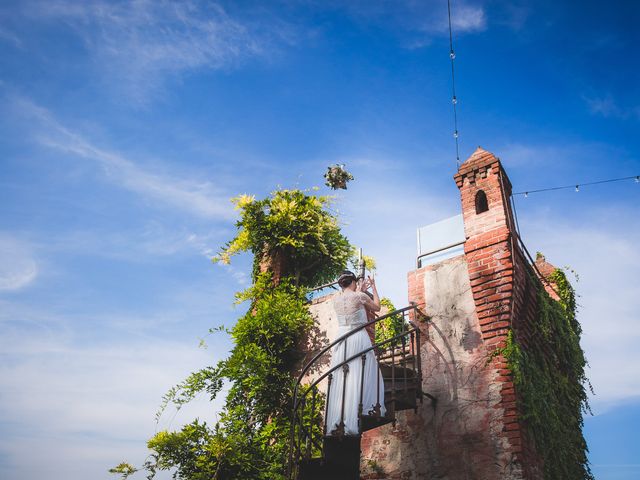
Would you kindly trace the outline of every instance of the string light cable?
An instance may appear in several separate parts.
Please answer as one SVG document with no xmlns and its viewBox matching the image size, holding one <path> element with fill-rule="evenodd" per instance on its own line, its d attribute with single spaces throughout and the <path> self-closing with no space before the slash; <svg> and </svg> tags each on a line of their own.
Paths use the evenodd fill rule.
<svg viewBox="0 0 640 480">
<path fill-rule="evenodd" d="M 451 65 L 452 91 L 452 102 L 454 118 L 454 131 L 453 136 L 455 141 L 456 157 L 457 166 L 460 167 L 459 144 L 459 136 L 457 116 L 457 100 L 455 84 L 455 51 L 453 45 L 453 39 L 451 15 L 451 0 L 447 0 L 448 14 L 449 40 L 450 49 L 449 53 Z"/>
<path fill-rule="evenodd" d="M 516 192 L 512 193 L 512 196 L 517 196 L 521 195 L 527 198 L 529 194 L 537 193 L 560 190 L 569 189 L 575 189 L 576 192 L 579 192 L 580 188 L 586 186 L 610 183 L 624 181 L 633 179 L 636 183 L 640 183 L 640 175 L 636 175 L 634 176 L 630 176 L 610 179 L 583 183 L 545 188 L 524 191 Z"/>
</svg>

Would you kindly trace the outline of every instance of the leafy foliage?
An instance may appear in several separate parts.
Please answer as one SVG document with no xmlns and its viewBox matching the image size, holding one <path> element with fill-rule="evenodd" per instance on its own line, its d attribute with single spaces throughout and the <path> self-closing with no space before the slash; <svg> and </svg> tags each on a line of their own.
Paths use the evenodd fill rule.
<svg viewBox="0 0 640 480">
<path fill-rule="evenodd" d="M 109 473 L 113 473 L 120 474 L 121 478 L 125 479 L 134 473 L 138 471 L 135 467 L 125 462 L 123 462 L 113 468 L 109 469 Z"/>
<path fill-rule="evenodd" d="M 534 323 L 536 330 L 534 338 L 535 348 L 522 349 L 516 332 L 510 332 L 505 347 L 497 352 L 504 356 L 512 372 L 522 416 L 526 423 L 526 428 L 544 462 L 544 479 L 549 480 L 574 480 L 593 479 L 586 454 L 587 446 L 582 434 L 583 412 L 588 412 L 589 408 L 586 388 L 591 388 L 584 371 L 587 363 L 580 345 L 581 328 L 576 318 L 576 299 L 574 290 L 562 270 L 556 269 L 549 279 L 555 286 L 561 300 L 557 301 L 552 299 L 541 284 L 537 281 L 537 316 Z"/>
<path fill-rule="evenodd" d="M 212 400 L 218 396 L 224 386 L 228 386 L 224 407 L 213 427 L 197 420 L 174 432 L 162 431 L 149 440 L 148 446 L 152 453 L 144 468 L 152 479 L 156 470 L 173 470 L 173 477 L 178 480 L 253 480 L 279 480 L 284 478 L 290 429 L 290 410 L 294 384 L 291 373 L 299 359 L 296 347 L 314 322 L 305 303 L 307 288 L 335 276 L 345 265 L 353 249 L 340 231 L 336 218 L 327 210 L 329 199 L 307 194 L 299 190 L 278 190 L 262 201 L 245 195 L 233 199 L 242 216 L 237 223 L 238 233 L 222 250 L 215 260 L 228 263 L 233 255 L 247 250 L 254 254 L 253 285 L 236 296 L 237 303 L 248 301 L 249 309 L 229 331 L 235 345 L 228 358 L 193 373 L 164 396 L 158 416 L 170 405 L 179 408 L 202 392 L 207 392 Z M 321 423 L 317 410 L 305 412 L 308 417 L 307 425 L 314 425 L 319 431 Z M 118 466 L 111 472 L 121 474 L 124 478 L 134 472 Z"/>
<path fill-rule="evenodd" d="M 295 285 L 315 286 L 332 280 L 346 264 L 351 252 L 351 247 L 347 239 L 342 235 L 336 217 L 328 211 L 331 198 L 326 196 L 309 195 L 300 190 L 277 190 L 269 197 L 261 200 L 245 195 L 235 197 L 233 201 L 240 212 L 240 219 L 237 223 L 238 233 L 220 252 L 213 260 L 217 262 L 229 263 L 232 256 L 238 253 L 248 251 L 254 254 L 254 277 L 260 270 L 260 266 L 275 259 L 283 270 L 279 274 L 283 277 L 290 277 Z"/>
<path fill-rule="evenodd" d="M 392 315 L 376 324 L 375 337 L 375 342 L 378 343 L 389 339 L 401 333 L 404 327 L 404 319 L 402 313 L 398 314 Z M 385 297 L 380 300 L 381 306 L 388 312 L 394 312 L 396 309 L 391 300 Z M 401 339 L 398 339 L 395 344 L 401 343 Z M 391 347 L 390 343 L 386 348 Z"/>
</svg>

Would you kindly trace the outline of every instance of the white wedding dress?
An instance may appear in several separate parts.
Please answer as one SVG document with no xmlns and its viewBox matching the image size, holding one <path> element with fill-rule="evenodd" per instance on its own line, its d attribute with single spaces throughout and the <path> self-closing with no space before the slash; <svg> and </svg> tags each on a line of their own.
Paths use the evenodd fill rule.
<svg viewBox="0 0 640 480">
<path fill-rule="evenodd" d="M 328 435 L 339 427 L 342 418 L 344 424 L 344 435 L 359 435 L 358 420 L 358 410 L 361 392 L 361 382 L 363 387 L 362 398 L 362 411 L 364 415 L 369 414 L 379 401 L 381 415 L 385 415 L 384 398 L 384 385 L 374 352 L 371 350 L 366 353 L 363 378 L 362 373 L 363 365 L 361 355 L 349 362 L 345 380 L 343 367 L 333 370 L 331 384 L 329 388 L 326 423 Z M 364 293 L 347 290 L 339 293 L 333 298 L 333 305 L 338 323 L 337 338 L 368 322 L 364 306 L 370 298 Z M 372 346 L 371 340 L 365 328 L 361 330 L 332 347 L 331 368 Z M 342 417 L 342 409 L 343 385 L 344 387 L 344 416 Z"/>
</svg>

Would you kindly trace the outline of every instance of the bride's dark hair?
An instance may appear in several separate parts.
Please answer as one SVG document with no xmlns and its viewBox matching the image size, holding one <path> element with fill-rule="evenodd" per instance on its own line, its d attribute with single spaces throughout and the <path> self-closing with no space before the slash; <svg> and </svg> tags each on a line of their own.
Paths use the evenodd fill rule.
<svg viewBox="0 0 640 480">
<path fill-rule="evenodd" d="M 344 270 L 338 279 L 338 283 L 340 287 L 344 289 L 345 288 L 349 287 L 356 279 L 356 277 L 354 273 L 348 270 Z"/>
<path fill-rule="evenodd" d="M 349 287 L 351 284 L 355 279 L 352 277 L 346 277 L 348 278 L 340 279 L 338 283 L 340 287 L 344 289 L 345 288 Z"/>
</svg>

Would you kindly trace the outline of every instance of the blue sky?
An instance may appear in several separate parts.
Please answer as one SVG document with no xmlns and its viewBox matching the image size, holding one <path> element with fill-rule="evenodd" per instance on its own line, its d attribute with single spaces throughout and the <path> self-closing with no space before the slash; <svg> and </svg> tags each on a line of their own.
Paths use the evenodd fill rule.
<svg viewBox="0 0 640 480">
<path fill-rule="evenodd" d="M 263 196 L 277 186 L 306 188 L 323 183 L 322 175 L 328 164 L 345 162 L 357 180 L 335 200 L 349 238 L 378 260 L 379 286 L 398 306 L 406 303 L 406 274 L 415 264 L 415 228 L 459 213 L 459 195 L 452 178 L 455 168 L 445 1 L 370 1 L 189 2 L 27 1 L 0 4 L 0 478 L 109 479 L 106 469 L 124 459 L 139 464 L 145 457 L 144 441 L 158 428 L 175 427 L 197 415 L 215 420 L 215 410 L 204 399 L 155 426 L 154 415 L 162 394 L 190 371 L 223 357 L 230 344 L 225 337 L 205 334 L 210 326 L 229 325 L 243 312 L 232 307 L 233 293 L 247 285 L 250 259 L 242 258 L 229 267 L 213 266 L 208 259 L 233 233 L 234 213 L 227 199 L 241 192 Z M 501 157 L 516 191 L 640 174 L 640 65 L 637 2 L 467 1 L 453 0 L 461 157 L 466 158 L 479 145 Z M 640 426 L 640 390 L 638 254 L 640 186 L 631 181 L 517 198 L 521 233 L 531 251 L 542 251 L 552 263 L 576 269 L 589 372 L 596 394 L 584 427 L 598 479 L 640 478 L 640 451 L 635 433 Z M 205 336 L 207 348 L 197 347 Z"/>
</svg>

